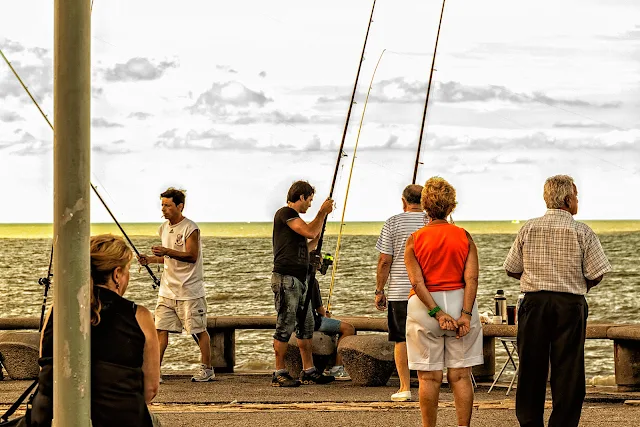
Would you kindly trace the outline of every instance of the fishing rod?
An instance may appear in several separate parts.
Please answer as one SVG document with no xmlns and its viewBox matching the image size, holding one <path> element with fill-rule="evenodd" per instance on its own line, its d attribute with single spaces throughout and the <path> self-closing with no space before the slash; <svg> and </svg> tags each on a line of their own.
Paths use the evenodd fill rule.
<svg viewBox="0 0 640 427">
<path fill-rule="evenodd" d="M 446 0 L 443 0 L 435 44 L 430 71 L 425 103 L 420 131 L 417 151 L 412 180 L 412 184 L 416 183 L 418 168 L 420 163 L 420 158 L 421 148 L 426 119 L 431 87 L 435 64 L 437 50 L 440 32 L 444 11 Z"/>
<path fill-rule="evenodd" d="M 371 78 L 370 84 L 367 93 L 364 104 L 353 153 L 351 165 L 348 178 L 344 203 L 342 213 L 340 227 L 338 235 L 332 271 L 326 310 L 330 312 L 331 306 L 331 300 L 334 288 L 336 274 L 338 262 L 342 234 L 345 223 L 344 221 L 352 175 L 354 167 L 359 140 L 368 102 L 376 72 L 386 49 L 383 49 L 377 62 Z"/>
<path fill-rule="evenodd" d="M 41 332 L 43 328 L 44 324 L 44 319 L 46 307 L 48 292 L 50 288 L 51 284 L 51 279 L 53 276 L 52 270 L 53 264 L 53 243 L 50 253 L 50 260 L 48 268 L 47 277 L 38 279 L 38 283 L 44 287 L 43 301 L 41 308 L 41 314 L 38 331 Z"/>
<path fill-rule="evenodd" d="M 54 131 L 54 127 L 42 109 L 20 77 L 19 75 L 10 62 L 0 48 L 0 54 L 22 86 L 41 114 L 48 124 L 52 131 Z M 92 189 L 99 199 L 134 251 L 139 257 L 140 253 L 111 211 L 106 203 L 103 199 L 95 186 L 91 182 L 90 184 Z M 148 265 L 144 265 L 145 268 L 153 281 L 152 287 L 155 289 L 161 284 L 159 280 Z M 49 280 L 51 275 L 50 269 L 46 280 Z M 51 255 L 51 259 L 53 259 L 53 247 L 52 245 Z M 51 270 L 51 262 L 49 267 Z M 45 297 L 45 304 L 46 302 L 46 295 Z"/>
<path fill-rule="evenodd" d="M 354 102 L 358 83 L 367 43 L 368 38 L 373 20 L 373 15 L 375 10 L 376 0 L 373 0 L 372 7 L 359 62 L 354 84 L 346 117 L 341 142 L 337 154 L 337 159 L 329 194 L 330 199 L 333 195 L 340 167 L 341 160 L 343 156 L 345 142 L 352 109 Z M 307 289 L 314 285 L 317 267 L 325 261 L 321 259 L 321 252 L 327 221 L 327 217 L 325 217 L 316 248 L 310 255 L 311 260 L 309 269 L 307 275 Z M 305 300 L 303 308 L 300 312 L 298 317 L 300 324 L 304 324 L 304 320 L 307 314 L 312 292 L 308 291 Z"/>
</svg>

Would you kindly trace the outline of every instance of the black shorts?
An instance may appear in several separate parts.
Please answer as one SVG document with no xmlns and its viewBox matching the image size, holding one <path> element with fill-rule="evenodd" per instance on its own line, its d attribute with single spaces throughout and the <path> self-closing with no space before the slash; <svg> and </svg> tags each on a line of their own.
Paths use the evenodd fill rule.
<svg viewBox="0 0 640 427">
<path fill-rule="evenodd" d="M 406 324 L 408 300 L 404 301 L 388 301 L 388 323 L 389 335 L 388 340 L 395 342 L 406 342 Z"/>
</svg>

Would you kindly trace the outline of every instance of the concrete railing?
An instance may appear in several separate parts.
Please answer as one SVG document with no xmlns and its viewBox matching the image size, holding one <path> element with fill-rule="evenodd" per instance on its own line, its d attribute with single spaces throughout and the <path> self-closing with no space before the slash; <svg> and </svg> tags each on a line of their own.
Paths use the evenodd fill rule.
<svg viewBox="0 0 640 427">
<path fill-rule="evenodd" d="M 615 373 L 616 382 L 620 390 L 640 390 L 640 324 L 601 324 L 587 323 L 587 339 L 608 339 L 613 341 Z M 232 372 L 235 364 L 235 330 L 240 329 L 252 330 L 257 329 L 275 329 L 276 316 L 210 316 L 206 325 L 211 336 L 212 363 L 218 372 Z M 473 368 L 474 375 L 478 381 L 493 380 L 495 373 L 495 339 L 501 337 L 516 337 L 518 327 L 511 325 L 498 325 L 488 324 L 483 326 L 484 341 L 483 346 L 485 364 Z M 353 317 L 346 316 L 339 319 L 353 325 L 357 331 L 387 332 L 387 318 Z M 37 330 L 39 318 L 0 318 L 0 330 Z"/>
</svg>

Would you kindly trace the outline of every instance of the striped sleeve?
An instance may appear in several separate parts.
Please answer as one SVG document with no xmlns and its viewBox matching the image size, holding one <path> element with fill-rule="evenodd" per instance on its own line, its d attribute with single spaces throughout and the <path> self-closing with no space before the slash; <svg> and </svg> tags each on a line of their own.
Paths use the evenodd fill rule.
<svg viewBox="0 0 640 427">
<path fill-rule="evenodd" d="M 384 254 L 394 256 L 393 243 L 393 238 L 390 224 L 390 220 L 387 220 L 384 225 L 381 231 L 380 235 L 376 244 L 376 248 L 379 252 Z"/>
</svg>

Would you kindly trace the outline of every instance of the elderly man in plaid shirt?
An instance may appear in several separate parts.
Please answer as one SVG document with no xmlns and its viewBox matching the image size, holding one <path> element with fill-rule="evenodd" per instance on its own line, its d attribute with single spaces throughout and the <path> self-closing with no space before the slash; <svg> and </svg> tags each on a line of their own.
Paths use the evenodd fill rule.
<svg viewBox="0 0 640 427">
<path fill-rule="evenodd" d="M 504 263 L 508 275 L 520 280 L 520 289 L 525 295 L 518 314 L 518 351 L 520 362 L 516 400 L 516 414 L 521 427 L 540 427 L 544 425 L 543 412 L 550 359 L 553 410 L 549 420 L 549 427 L 578 427 L 585 391 L 584 347 L 588 306 L 584 295 L 601 281 L 604 274 L 612 270 L 596 235 L 588 226 L 573 219 L 578 210 L 578 192 L 571 176 L 559 175 L 547 179 L 544 186 L 544 199 L 548 208 L 544 216 L 530 220 L 520 230 Z"/>
</svg>

